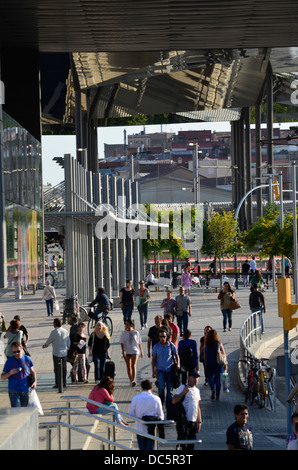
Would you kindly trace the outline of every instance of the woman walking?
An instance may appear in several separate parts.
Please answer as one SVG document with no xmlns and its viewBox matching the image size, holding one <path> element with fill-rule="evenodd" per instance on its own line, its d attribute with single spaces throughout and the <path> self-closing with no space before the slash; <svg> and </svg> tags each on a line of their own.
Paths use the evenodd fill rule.
<svg viewBox="0 0 298 470">
<path fill-rule="evenodd" d="M 185 291 L 188 290 L 188 295 L 190 295 L 190 291 L 192 284 L 192 279 L 191 274 L 189 270 L 190 269 L 186 267 L 185 266 L 184 271 L 181 276 L 181 286 L 184 287 Z"/>
<path fill-rule="evenodd" d="M 148 328 L 147 322 L 148 312 L 148 307 L 149 303 L 150 295 L 149 289 L 145 287 L 145 283 L 142 279 L 139 283 L 139 288 L 136 292 L 135 298 L 137 303 L 137 306 L 139 313 L 141 327 L 142 331 L 144 328 Z"/>
<path fill-rule="evenodd" d="M 56 295 L 54 287 L 51 286 L 48 280 L 46 280 L 45 283 L 45 287 L 44 287 L 42 300 L 45 300 L 46 304 L 48 317 L 51 316 L 53 316 L 53 313 L 54 301 L 56 301 Z"/>
<path fill-rule="evenodd" d="M 231 331 L 232 325 L 232 311 L 230 307 L 231 301 L 231 300 L 235 300 L 235 294 L 229 282 L 224 282 L 223 288 L 221 292 L 219 293 L 218 298 L 220 301 L 220 305 L 223 317 L 223 331 L 226 332 L 227 324 L 228 322 L 229 331 Z"/>
<path fill-rule="evenodd" d="M 110 336 L 108 332 L 108 328 L 102 322 L 98 322 L 95 327 L 95 328 L 88 341 L 89 353 L 93 355 L 94 368 L 95 380 L 98 384 L 105 374 L 105 368 L 106 358 L 110 359 L 109 351 L 110 343 Z"/>
<path fill-rule="evenodd" d="M 204 329 L 204 336 L 201 337 L 200 342 L 200 351 L 199 355 L 200 359 L 200 362 L 203 363 L 205 379 L 204 385 L 207 386 L 208 384 L 208 379 L 206 366 L 205 359 L 205 353 L 204 355 L 205 347 L 205 343 L 207 335 L 207 334 L 212 328 L 211 326 L 207 325 Z"/>
<path fill-rule="evenodd" d="M 124 323 L 125 325 L 126 320 L 130 320 L 132 315 L 133 309 L 134 311 L 135 294 L 134 290 L 132 286 L 132 281 L 133 280 L 129 279 L 126 282 L 126 286 L 121 289 L 120 292 L 120 306 L 122 310 Z"/>
<path fill-rule="evenodd" d="M 80 369 L 83 383 L 88 383 L 87 377 L 86 358 L 86 336 L 84 332 L 85 324 L 81 322 L 78 325 L 78 330 L 73 345 L 75 345 L 75 358 L 73 366 L 74 381 L 77 383 L 79 379 L 79 369 Z"/>
<path fill-rule="evenodd" d="M 24 338 L 25 340 L 23 331 L 20 330 L 20 321 L 18 320 L 13 320 L 10 322 L 10 326 L 4 336 L 4 339 L 7 339 L 7 344 L 4 352 L 7 358 L 12 357 L 13 357 L 13 353 L 11 349 L 11 347 L 12 343 L 17 342 L 21 343 L 21 345 Z"/>
<path fill-rule="evenodd" d="M 126 320 L 125 325 L 125 329 L 122 333 L 120 339 L 123 357 L 126 363 L 127 371 L 128 376 L 133 387 L 136 385 L 136 371 L 138 356 L 143 357 L 142 342 L 139 332 L 134 329 L 134 322 L 131 320 Z"/>
<path fill-rule="evenodd" d="M 207 332 L 205 342 L 204 357 L 204 361 L 206 366 L 208 382 L 211 390 L 211 399 L 215 400 L 214 399 L 216 395 L 216 400 L 219 400 L 220 396 L 221 384 L 221 374 L 224 370 L 226 366 L 219 365 L 217 362 L 217 358 L 218 348 L 225 356 L 225 352 L 223 346 L 218 337 L 217 331 L 212 329 Z"/>
</svg>

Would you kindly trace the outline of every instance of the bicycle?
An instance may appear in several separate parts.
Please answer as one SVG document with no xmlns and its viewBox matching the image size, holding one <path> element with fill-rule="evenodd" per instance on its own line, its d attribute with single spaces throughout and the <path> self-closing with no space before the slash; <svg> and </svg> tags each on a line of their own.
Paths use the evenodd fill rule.
<svg viewBox="0 0 298 470">
<path fill-rule="evenodd" d="M 257 397 L 259 404 L 260 408 L 267 406 L 273 410 L 273 398 L 274 392 L 272 382 L 273 374 L 274 376 L 273 369 L 265 362 L 269 360 L 264 358 L 259 359 L 255 358 L 249 358 L 251 359 L 242 360 L 240 361 L 249 365 L 249 369 L 247 377 L 247 386 L 246 397 L 245 401 L 252 405 Z"/>
<path fill-rule="evenodd" d="M 110 337 L 112 336 L 113 332 L 113 324 L 112 320 L 110 316 L 108 316 L 109 311 L 103 311 L 105 312 L 100 312 L 100 316 L 99 316 L 97 321 L 101 322 L 107 326 Z M 91 306 L 90 311 L 92 312 L 93 310 L 93 315 L 91 317 L 89 312 L 88 317 L 88 323 L 87 327 L 88 331 L 88 335 L 90 336 L 95 327 L 96 323 L 97 323 L 94 318 L 94 310 Z"/>
<path fill-rule="evenodd" d="M 257 374 L 258 370 L 258 364 L 252 358 L 251 360 L 247 359 L 245 360 L 240 360 L 240 362 L 244 362 L 245 364 L 249 365 L 249 368 L 247 376 L 247 387 L 246 391 L 245 402 L 250 404 L 251 406 L 258 395 L 258 378 Z"/>
<path fill-rule="evenodd" d="M 272 368 L 265 362 L 269 359 L 261 359 L 259 363 L 259 369 L 257 373 L 258 375 L 258 395 L 260 407 L 268 406 L 273 411 L 273 397 L 274 393 L 272 384 L 273 372 Z"/>
</svg>

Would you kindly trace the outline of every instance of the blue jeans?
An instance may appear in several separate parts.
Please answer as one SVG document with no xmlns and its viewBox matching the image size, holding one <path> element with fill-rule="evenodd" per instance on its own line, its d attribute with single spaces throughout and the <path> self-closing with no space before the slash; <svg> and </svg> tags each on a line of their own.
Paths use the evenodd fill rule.
<svg viewBox="0 0 298 470">
<path fill-rule="evenodd" d="M 12 407 L 26 407 L 28 406 L 29 396 L 29 391 L 25 391 L 9 390 L 9 395 L 11 406 Z"/>
<path fill-rule="evenodd" d="M 223 328 L 226 329 L 227 323 L 228 321 L 228 325 L 230 329 L 232 326 L 232 311 L 228 309 L 224 309 L 222 310 L 223 318 Z"/>
<path fill-rule="evenodd" d="M 96 413 L 103 415 L 105 415 L 111 413 L 111 411 L 103 408 L 102 407 L 98 407 Z M 118 413 L 113 413 L 114 416 L 117 423 L 120 423 L 122 419 L 121 415 Z M 118 407 L 116 403 L 112 403 L 114 404 L 108 405 L 111 410 L 118 411 Z"/>
<path fill-rule="evenodd" d="M 138 308 L 140 319 L 141 327 L 145 326 L 146 322 L 147 324 L 148 308 L 148 303 L 141 305 L 138 306 Z"/>
<path fill-rule="evenodd" d="M 207 370 L 208 378 L 208 382 L 211 390 L 213 391 L 215 386 L 216 390 L 216 396 L 218 397 L 220 396 L 221 384 L 221 371 L 219 370 L 214 371 L 214 373 L 209 375 L 208 372 L 208 368 Z"/>
<path fill-rule="evenodd" d="M 122 308 L 124 322 L 124 324 L 126 320 L 130 320 L 132 315 L 133 308 L 133 304 L 128 304 L 130 305 L 123 305 Z"/>
<path fill-rule="evenodd" d="M 147 450 L 149 451 L 154 450 L 154 440 L 138 435 L 137 434 L 137 438 L 139 449 L 140 450 Z"/>
<path fill-rule="evenodd" d="M 96 381 L 97 381 L 101 380 L 104 376 L 105 370 L 105 366 L 107 355 L 107 353 L 100 354 L 98 355 L 93 353 L 94 368 L 95 380 Z"/>
<path fill-rule="evenodd" d="M 46 300 L 46 304 L 48 316 L 49 316 L 54 313 L 53 312 L 54 299 L 52 298 L 48 300 Z"/>
<path fill-rule="evenodd" d="M 158 395 L 161 400 L 162 404 L 164 404 L 165 398 L 165 388 L 167 388 L 166 404 L 166 408 L 167 408 L 173 397 L 173 387 L 171 381 L 171 371 L 167 372 L 158 370 Z"/>
<path fill-rule="evenodd" d="M 188 328 L 188 314 L 185 310 L 182 315 L 177 315 L 177 323 L 180 331 L 180 335 L 183 335 L 184 331 Z"/>
</svg>

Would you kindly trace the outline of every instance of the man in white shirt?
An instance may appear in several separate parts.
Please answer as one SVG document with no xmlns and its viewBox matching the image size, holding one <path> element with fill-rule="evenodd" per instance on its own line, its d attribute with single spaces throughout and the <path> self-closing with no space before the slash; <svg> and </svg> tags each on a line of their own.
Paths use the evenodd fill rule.
<svg viewBox="0 0 298 470">
<path fill-rule="evenodd" d="M 129 413 L 134 416 L 140 419 L 143 419 L 143 417 L 152 417 L 155 421 L 164 419 L 164 415 L 160 398 L 152 393 L 152 382 L 149 380 L 143 380 L 141 383 L 141 393 L 133 397 L 131 404 Z M 138 445 L 140 450 L 154 450 L 154 440 L 137 434 Z M 148 434 L 148 430 L 147 425 L 143 424 L 139 422 L 135 422 L 135 429 L 140 432 Z"/>
<path fill-rule="evenodd" d="M 249 264 L 250 264 L 251 272 L 252 273 L 254 273 L 256 271 L 257 265 L 256 267 L 255 257 L 253 256 Z"/>
<path fill-rule="evenodd" d="M 59 368 L 59 364 L 62 360 L 63 380 L 63 387 L 66 388 L 67 362 L 67 354 L 70 347 L 70 340 L 68 331 L 62 327 L 62 322 L 59 318 L 55 318 L 53 322 L 54 329 L 51 333 L 45 344 L 41 348 L 47 348 L 51 343 L 53 350 L 53 356 L 55 379 L 55 384 L 54 388 L 58 388 Z"/>
<path fill-rule="evenodd" d="M 145 286 L 147 289 L 150 285 L 154 285 L 155 281 L 155 278 L 152 272 L 150 271 L 149 270 L 147 276 L 145 280 L 146 281 Z"/>
<path fill-rule="evenodd" d="M 177 390 L 171 402 L 175 404 L 182 400 L 183 400 L 182 404 L 185 410 L 186 418 L 186 422 L 177 421 L 176 430 L 177 428 L 177 440 L 196 440 L 196 433 L 200 432 L 202 420 L 201 417 L 201 412 L 199 402 L 201 398 L 200 392 L 197 386 L 200 375 L 197 371 L 194 370 L 189 372 L 187 385 L 181 385 Z M 195 444 L 186 444 L 181 447 L 184 449 L 193 450 Z"/>
</svg>

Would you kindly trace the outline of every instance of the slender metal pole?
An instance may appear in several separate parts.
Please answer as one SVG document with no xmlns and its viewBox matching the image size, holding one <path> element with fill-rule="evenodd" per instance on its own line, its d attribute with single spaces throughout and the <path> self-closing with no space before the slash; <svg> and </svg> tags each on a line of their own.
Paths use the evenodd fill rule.
<svg viewBox="0 0 298 470">
<path fill-rule="evenodd" d="M 295 298 L 295 302 L 297 305 L 298 301 L 298 277 L 297 254 L 297 218 L 296 195 L 296 162 L 292 162 L 292 188 L 293 210 L 293 232 L 294 254 L 294 276 Z"/>
<path fill-rule="evenodd" d="M 280 203 L 280 226 L 282 230 L 284 226 L 284 219 L 283 200 L 283 176 L 281 171 L 279 174 L 279 183 Z M 281 273 L 282 277 L 285 277 L 285 257 L 286 256 L 282 255 L 282 262 Z"/>
</svg>

